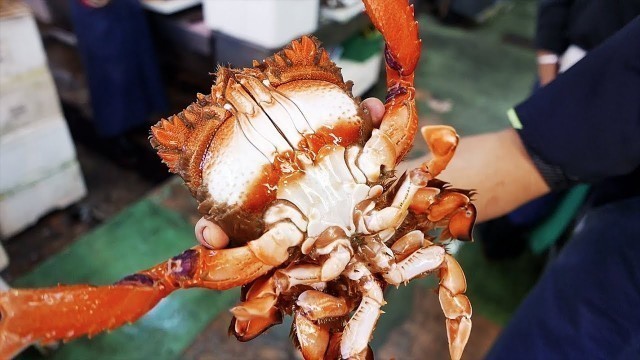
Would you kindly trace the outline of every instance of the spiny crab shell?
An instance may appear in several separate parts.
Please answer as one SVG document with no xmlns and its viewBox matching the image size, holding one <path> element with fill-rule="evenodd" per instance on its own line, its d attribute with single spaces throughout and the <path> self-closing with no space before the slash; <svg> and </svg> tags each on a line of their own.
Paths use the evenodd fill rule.
<svg viewBox="0 0 640 360">
<path fill-rule="evenodd" d="M 264 232 L 263 212 L 277 199 L 290 199 L 293 184 L 306 175 L 321 159 L 353 146 L 362 147 L 371 134 L 372 126 L 351 94 L 351 83 L 345 83 L 338 68 L 312 38 L 306 37 L 294 42 L 288 48 L 250 69 L 237 70 L 219 68 L 216 82 L 210 95 L 198 95 L 198 100 L 182 112 L 168 120 L 164 120 L 152 129 L 152 142 L 171 170 L 181 175 L 200 204 L 199 210 L 218 223 L 237 245 L 256 238 Z M 327 204 L 328 197 L 309 200 L 314 204 L 326 203 L 325 209 L 340 210 L 354 206 L 346 204 L 347 199 L 334 199 L 334 205 Z M 329 211 L 320 212 L 315 208 L 303 212 L 307 217 L 332 215 Z M 323 186 L 314 186 L 321 191 Z M 322 194 L 308 194 L 322 197 Z"/>
</svg>

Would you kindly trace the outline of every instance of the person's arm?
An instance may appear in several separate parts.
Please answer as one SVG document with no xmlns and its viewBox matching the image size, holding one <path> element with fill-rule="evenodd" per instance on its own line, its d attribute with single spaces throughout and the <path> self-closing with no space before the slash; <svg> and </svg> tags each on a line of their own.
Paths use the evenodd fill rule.
<svg viewBox="0 0 640 360">
<path fill-rule="evenodd" d="M 566 35 L 569 24 L 570 12 L 573 0 L 542 0 L 539 2 L 536 26 L 535 43 L 537 59 L 537 68 L 538 78 L 542 87 L 555 79 L 558 73 L 558 67 L 559 57 L 565 50 L 569 44 Z"/>
<path fill-rule="evenodd" d="M 465 137 L 461 138 L 459 145 L 451 162 L 438 178 L 447 181 L 457 188 L 470 189 L 475 189 L 477 193 L 474 197 L 474 203 L 477 209 L 478 216 L 477 221 L 485 221 L 505 214 L 525 203 L 548 192 L 549 188 L 535 166 L 516 131 L 511 128 L 497 132 Z M 419 166 L 427 158 L 420 158 L 407 163 L 402 168 L 411 168 Z"/>
</svg>

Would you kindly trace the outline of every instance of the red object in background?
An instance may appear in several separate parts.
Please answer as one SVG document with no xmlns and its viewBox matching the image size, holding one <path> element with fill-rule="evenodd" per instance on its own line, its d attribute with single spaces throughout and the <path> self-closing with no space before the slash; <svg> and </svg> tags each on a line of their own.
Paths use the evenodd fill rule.
<svg viewBox="0 0 640 360">
<path fill-rule="evenodd" d="M 103 7 L 109 4 L 110 0 L 81 0 L 82 3 L 88 7 L 97 8 Z"/>
</svg>

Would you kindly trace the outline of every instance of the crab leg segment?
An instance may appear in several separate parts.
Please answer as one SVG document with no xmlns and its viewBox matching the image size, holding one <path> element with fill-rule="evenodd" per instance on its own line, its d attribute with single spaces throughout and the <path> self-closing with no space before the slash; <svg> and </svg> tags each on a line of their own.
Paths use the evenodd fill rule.
<svg viewBox="0 0 640 360">
<path fill-rule="evenodd" d="M 279 270 L 275 273 L 279 288 L 283 291 L 287 291 L 292 287 L 303 284 L 307 285 L 311 285 L 332 280 L 338 277 L 347 266 L 353 253 L 349 245 L 348 241 L 344 241 L 342 244 L 338 244 L 321 265 L 303 264 L 293 266 L 287 269 Z"/>
<path fill-rule="evenodd" d="M 326 351 L 329 344 L 330 336 L 328 329 L 307 318 L 298 311 L 296 311 L 294 317 L 295 335 L 300 347 L 301 352 L 305 360 L 310 360 L 323 359 Z"/>
<path fill-rule="evenodd" d="M 454 155 L 459 139 L 459 137 L 456 132 L 452 127 L 443 125 L 439 125 L 435 126 L 426 126 L 421 129 L 421 132 L 430 150 L 432 158 L 431 160 L 423 164 L 423 169 L 431 174 L 432 178 L 434 178 L 440 174 L 446 167 Z"/>
<path fill-rule="evenodd" d="M 296 302 L 299 308 L 295 312 L 295 333 L 303 355 L 305 359 L 333 359 L 337 358 L 337 354 L 331 357 L 327 357 L 327 348 L 329 347 L 330 339 L 329 331 L 320 324 L 318 320 L 330 318 L 342 317 L 348 314 L 352 309 L 347 303 L 345 299 L 340 297 L 336 297 L 316 290 L 309 290 L 301 293 Z"/>
<path fill-rule="evenodd" d="M 424 239 L 424 235 L 419 231 L 414 231 L 405 235 L 396 241 L 392 247 L 395 252 L 399 252 L 400 258 L 404 258 L 403 260 L 393 264 L 388 271 L 382 274 L 384 279 L 390 284 L 397 285 L 407 282 L 415 277 L 436 269 L 440 267 L 444 260 L 446 255 L 444 247 L 432 244 L 430 241 Z M 421 247 L 414 251 L 417 246 Z M 408 256 L 405 253 L 410 252 Z"/>
<path fill-rule="evenodd" d="M 278 299 L 278 295 L 275 290 L 275 284 L 272 276 L 263 276 L 255 281 L 249 288 L 242 304 L 231 309 L 234 316 L 230 326 L 230 332 L 234 334 L 239 341 L 249 341 L 262 333 L 272 326 L 282 322 L 282 312 L 275 306 Z"/>
<path fill-rule="evenodd" d="M 418 120 L 415 103 L 414 70 L 420 56 L 421 48 L 421 42 L 418 36 L 418 27 L 414 17 L 413 7 L 408 5 L 407 0 L 388 0 L 382 1 L 364 0 L 367 13 L 375 26 L 383 35 L 386 41 L 385 56 L 387 79 L 387 93 L 386 110 L 380 129 L 396 147 L 396 163 L 400 161 L 411 147 L 417 127 Z"/>
<path fill-rule="evenodd" d="M 439 237 L 442 239 L 454 238 L 465 241 L 472 240 L 472 232 L 476 217 L 476 208 L 470 201 L 470 192 L 457 189 L 446 189 L 442 190 L 431 187 L 427 187 L 420 189 L 416 193 L 410 206 L 410 210 L 418 214 L 427 214 L 428 220 L 435 223 L 444 224 L 445 228 Z"/>
<path fill-rule="evenodd" d="M 345 316 L 352 310 L 345 299 L 341 297 L 337 297 L 315 290 L 308 290 L 299 295 L 296 303 L 307 318 L 311 320 L 318 320 L 328 318 Z"/>
<path fill-rule="evenodd" d="M 360 304 L 351 318 L 345 327 L 340 346 L 340 352 L 343 359 L 359 358 L 366 354 L 368 344 L 378 319 L 381 313 L 380 309 L 385 303 L 381 286 L 378 283 L 372 276 L 366 276 L 360 280 L 360 285 L 363 295 Z"/>
<path fill-rule="evenodd" d="M 451 359 L 456 360 L 461 358 L 465 346 L 469 337 L 472 325 L 471 320 L 472 310 L 469 298 L 463 294 L 466 292 L 466 282 L 464 274 L 458 262 L 452 256 L 447 254 L 440 272 L 441 279 L 439 289 L 439 298 L 441 306 L 446 318 L 447 332 Z"/>
<path fill-rule="evenodd" d="M 363 233 L 375 233 L 390 229 L 394 229 L 398 227 L 406 217 L 409 208 L 416 193 L 427 184 L 429 178 L 427 173 L 419 169 L 413 169 L 400 186 L 394 199 L 390 206 L 379 210 L 369 212 L 363 218 L 365 227 L 359 227 L 358 230 Z"/>
<path fill-rule="evenodd" d="M 59 340 L 66 340 L 85 335 L 93 335 L 102 331 L 112 329 L 137 319 L 154 307 L 169 291 L 159 286 L 116 285 L 105 287 L 94 287 L 78 285 L 32 290 L 12 290 L 0 293 L 0 355 L 0 359 L 10 359 L 28 345 L 37 342 L 47 343 Z"/>
</svg>

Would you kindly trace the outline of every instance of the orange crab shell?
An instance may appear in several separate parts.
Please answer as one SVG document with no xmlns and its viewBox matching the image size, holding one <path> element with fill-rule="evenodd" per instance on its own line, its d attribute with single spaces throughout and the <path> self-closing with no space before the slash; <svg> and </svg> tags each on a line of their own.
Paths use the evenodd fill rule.
<svg viewBox="0 0 640 360">
<path fill-rule="evenodd" d="M 370 137 L 372 126 L 359 107 L 359 100 L 354 98 L 351 92 L 352 82 L 344 82 L 340 70 L 315 38 L 305 36 L 261 63 L 254 61 L 254 67 L 240 70 L 219 67 L 216 73 L 217 80 L 209 95 L 198 94 L 198 100 L 178 114 L 162 120 L 151 129 L 151 142 L 171 171 L 181 176 L 200 204 L 199 211 L 219 224 L 238 245 L 259 236 L 263 231 L 262 214 L 269 204 L 276 200 L 277 189 L 283 181 L 292 181 L 303 172 L 305 159 L 314 160 L 322 146 L 332 144 L 343 146 L 362 145 Z"/>
</svg>

